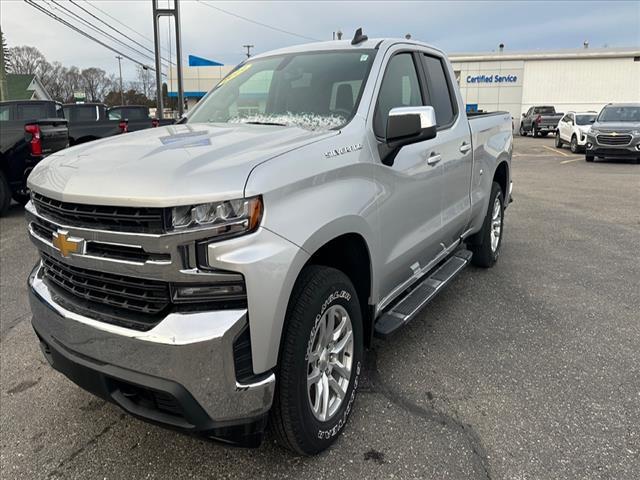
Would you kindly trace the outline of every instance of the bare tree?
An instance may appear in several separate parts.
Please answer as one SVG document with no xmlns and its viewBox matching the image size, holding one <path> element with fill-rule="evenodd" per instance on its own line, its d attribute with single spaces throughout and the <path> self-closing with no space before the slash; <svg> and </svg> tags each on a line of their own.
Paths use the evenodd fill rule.
<svg viewBox="0 0 640 480">
<path fill-rule="evenodd" d="M 72 102 L 74 97 L 74 92 L 82 90 L 82 81 L 80 71 L 76 66 L 72 66 L 62 73 L 61 84 L 62 88 L 60 100 L 64 102 Z"/>
<path fill-rule="evenodd" d="M 91 68 L 83 69 L 81 73 L 81 81 L 88 101 L 103 101 L 109 89 L 111 89 L 115 82 L 115 78 L 113 75 L 108 76 L 104 70 L 92 67 Z"/>
<path fill-rule="evenodd" d="M 48 65 L 49 65 L 44 56 L 37 48 L 29 46 L 18 46 L 9 49 L 11 58 L 11 69 L 10 73 L 19 74 L 34 74 L 41 77 L 43 73 L 46 73 Z"/>
</svg>

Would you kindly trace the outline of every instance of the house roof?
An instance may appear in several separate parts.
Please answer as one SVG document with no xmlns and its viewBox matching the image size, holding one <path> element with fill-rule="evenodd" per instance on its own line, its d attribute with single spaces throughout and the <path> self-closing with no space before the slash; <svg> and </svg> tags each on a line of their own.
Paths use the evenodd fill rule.
<svg viewBox="0 0 640 480">
<path fill-rule="evenodd" d="M 6 74 L 7 86 L 7 100 L 27 100 L 32 99 L 34 93 L 34 89 L 29 89 L 34 79 L 35 75 L 31 74 Z"/>
</svg>

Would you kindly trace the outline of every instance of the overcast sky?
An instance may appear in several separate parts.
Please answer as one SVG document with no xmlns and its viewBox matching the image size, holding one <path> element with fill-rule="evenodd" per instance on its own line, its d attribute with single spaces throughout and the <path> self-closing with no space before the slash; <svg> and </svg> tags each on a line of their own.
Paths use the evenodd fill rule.
<svg viewBox="0 0 640 480">
<path fill-rule="evenodd" d="M 276 48 L 311 41 L 302 37 L 324 40 L 331 39 L 333 31 L 342 30 L 349 39 L 357 27 L 362 26 L 369 37 L 400 36 L 411 33 L 414 38 L 436 45 L 449 53 L 467 51 L 492 51 L 502 42 L 508 50 L 523 50 L 573 48 L 581 47 L 584 40 L 589 40 L 591 47 L 640 46 L 640 1 L 622 1 L 508 2 L 504 1 L 442 2 L 327 2 L 313 1 L 291 2 L 229 2 L 202 0 L 181 0 L 184 60 L 189 53 L 235 65 L 244 58 L 242 44 L 253 44 L 256 53 Z M 64 26 L 20 0 L 1 0 L 0 5 L 1 26 L 9 46 L 32 45 L 41 50 L 48 60 L 84 68 L 95 65 L 111 73 L 117 72 L 116 54 Z M 151 16 L 151 0 L 119 1 L 95 0 L 73 0 L 79 5 L 140 43 L 152 49 L 153 27 Z M 98 36 L 79 20 L 69 16 L 56 2 L 114 35 L 119 35 L 67 0 L 37 0 L 42 7 Z M 111 39 L 104 39 L 108 44 L 144 63 L 153 64 L 152 60 L 125 48 Z M 164 19 L 161 27 L 164 55 L 168 57 L 168 19 Z M 123 67 L 124 80 L 132 80 L 135 75 L 134 63 L 124 60 Z M 232 14 L 239 15 L 299 35 L 293 35 L 251 23 Z M 146 53 L 142 48 L 121 37 L 126 43 Z M 166 6 L 169 0 L 159 0 L 161 6 Z M 229 14 L 216 9 L 212 6 L 227 10 Z"/>
</svg>

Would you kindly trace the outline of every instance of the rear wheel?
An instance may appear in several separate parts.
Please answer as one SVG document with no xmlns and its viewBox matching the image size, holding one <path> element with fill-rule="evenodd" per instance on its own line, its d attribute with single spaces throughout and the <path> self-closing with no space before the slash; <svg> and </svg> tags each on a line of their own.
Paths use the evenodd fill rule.
<svg viewBox="0 0 640 480">
<path fill-rule="evenodd" d="M 560 137 L 560 136 L 559 132 L 556 132 L 555 139 L 555 147 L 558 148 L 562 148 L 563 144 L 562 140 Z"/>
<path fill-rule="evenodd" d="M 10 187 L 6 178 L 3 172 L 0 172 L 0 215 L 4 215 L 8 209 L 10 205 L 11 199 L 11 192 Z"/>
<path fill-rule="evenodd" d="M 362 366 L 363 346 L 362 321 L 357 293 L 348 277 L 337 269 L 312 265 L 303 270 L 293 291 L 285 322 L 277 377 L 278 385 L 274 400 L 271 422 L 276 438 L 281 445 L 303 455 L 311 455 L 321 452 L 333 443 L 344 427 L 352 411 Z"/>
<path fill-rule="evenodd" d="M 492 267 L 496 262 L 499 256 L 502 241 L 504 221 L 504 196 L 501 187 L 497 182 L 493 182 L 492 187 L 489 205 L 481 230 L 471 238 L 469 247 L 473 253 L 472 262 L 474 265 L 486 268 Z"/>
</svg>

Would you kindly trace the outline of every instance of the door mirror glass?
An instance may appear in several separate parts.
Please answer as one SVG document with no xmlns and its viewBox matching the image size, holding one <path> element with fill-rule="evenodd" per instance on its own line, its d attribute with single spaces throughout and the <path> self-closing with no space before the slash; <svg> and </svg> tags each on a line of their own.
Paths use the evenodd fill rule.
<svg viewBox="0 0 640 480">
<path fill-rule="evenodd" d="M 436 117 L 434 108 L 430 106 L 420 106 L 418 107 L 397 107 L 390 110 L 387 121 L 386 134 L 386 142 L 391 145 L 398 146 L 414 143 L 434 138 L 437 132 L 436 128 Z"/>
</svg>

